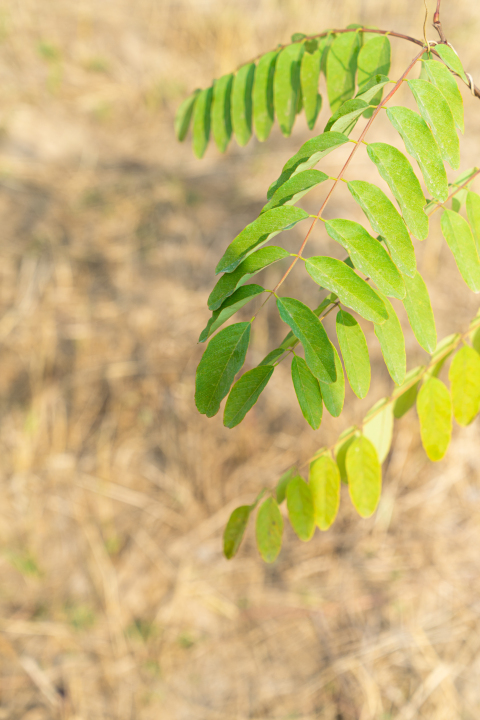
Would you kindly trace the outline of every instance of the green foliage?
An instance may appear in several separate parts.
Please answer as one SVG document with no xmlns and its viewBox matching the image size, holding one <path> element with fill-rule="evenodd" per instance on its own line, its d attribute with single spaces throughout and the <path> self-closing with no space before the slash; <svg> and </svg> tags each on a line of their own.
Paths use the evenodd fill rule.
<svg viewBox="0 0 480 720">
<path fill-rule="evenodd" d="M 179 108 L 175 122 L 176 136 L 183 141 L 191 123 L 195 155 L 203 156 L 211 133 L 219 150 L 224 153 L 233 134 L 241 147 L 249 141 L 253 129 L 259 141 L 266 141 L 276 120 L 283 135 L 290 136 L 297 115 L 303 110 L 310 131 L 315 127 L 323 102 L 318 88 L 321 72 L 325 75 L 330 112 L 324 131 L 309 139 L 273 176 L 263 209 L 229 244 L 215 269 L 220 276 L 207 301 L 212 314 L 198 341 L 209 342 L 197 368 L 195 400 L 198 410 L 211 418 L 227 395 L 223 424 L 231 429 L 240 423 L 259 398 L 278 364 L 290 358 L 292 382 L 302 415 L 313 430 L 320 428 L 324 407 L 334 418 L 341 415 L 345 399 L 345 373 L 353 391 L 360 399 L 367 396 L 371 380 L 369 347 L 356 315 L 372 325 L 394 387 L 390 395 L 375 403 L 358 426 L 347 428 L 330 448 L 321 448 L 310 460 L 308 483 L 293 467 L 285 472 L 258 510 L 255 529 L 258 549 L 265 562 L 273 562 L 280 552 L 284 524 L 279 506 L 284 500 L 291 525 L 301 541 L 309 541 L 317 527 L 326 531 L 334 521 L 339 509 L 341 482 L 347 483 L 352 503 L 362 518 L 371 516 L 379 505 L 383 464 L 391 449 L 395 422 L 416 405 L 421 439 L 427 456 L 434 461 L 445 456 L 451 437 L 453 416 L 460 425 L 469 425 L 480 411 L 480 315 L 475 318 L 467 332 L 452 334 L 437 344 L 435 320 L 426 284 L 417 269 L 415 243 L 428 237 L 430 214 L 441 208 L 441 230 L 465 283 L 474 292 L 480 292 L 480 197 L 470 187 L 479 170 L 473 167 L 449 183 L 445 163 L 457 169 L 461 160 L 457 130 L 464 131 L 463 103 L 456 79 L 469 83 L 456 53 L 445 42 L 419 52 L 415 59 L 422 65 L 419 79 L 412 78 L 410 69 L 392 86 L 387 105 L 381 98 L 390 82 L 390 42 L 385 32 L 370 33 L 355 25 L 343 30 L 309 37 L 297 32 L 289 42 L 215 81 L 210 88 L 195 91 Z M 245 363 L 253 321 L 239 322 L 220 329 L 235 313 L 246 313 L 245 305 L 267 291 L 274 296 L 279 318 L 288 325 L 288 335 L 258 364 L 237 377 Z M 372 230 L 349 217 L 323 218 L 324 209 L 341 179 Z M 228 559 L 236 554 L 257 502 L 235 509 L 224 533 L 224 553 Z M 324 295 L 311 305 L 283 294 L 282 283 L 294 268 L 314 281 Z M 408 371 L 404 334 L 391 299 L 402 302 L 416 340 L 430 356 L 429 361 Z M 321 255 L 303 257 L 310 235 L 321 227 L 347 254 L 343 259 Z M 381 107 L 385 107 L 395 140 L 400 136 L 406 155 L 392 144 L 365 138 Z M 310 218 L 301 247 L 295 251 L 265 245 L 275 236 Z M 379 174 L 382 186 L 363 180 L 348 166 L 354 154 L 366 151 Z M 323 158 L 349 142 L 350 154 L 334 179 L 316 166 Z M 274 290 L 247 282 L 263 269 L 289 257 L 290 266 L 280 269 Z M 418 112 L 389 101 L 405 81 L 416 103 Z M 305 194 L 321 193 L 326 198 L 316 216 L 299 207 Z M 335 323 L 340 355 L 323 325 L 324 317 L 337 307 Z M 449 361 L 449 388 L 439 376 Z"/>
</svg>

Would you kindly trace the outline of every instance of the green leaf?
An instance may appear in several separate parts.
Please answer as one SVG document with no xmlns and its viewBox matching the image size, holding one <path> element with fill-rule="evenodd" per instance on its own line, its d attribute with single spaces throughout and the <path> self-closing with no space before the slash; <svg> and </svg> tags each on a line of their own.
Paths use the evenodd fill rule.
<svg viewBox="0 0 480 720">
<path fill-rule="evenodd" d="M 431 353 L 435 350 L 437 342 L 437 337 L 434 317 L 427 288 L 423 279 L 418 271 L 414 278 L 404 277 L 407 292 L 403 302 L 411 327 L 418 342 L 427 352 Z"/>
<path fill-rule="evenodd" d="M 418 392 L 420 381 L 425 369 L 425 366 L 418 366 L 407 373 L 407 374 L 403 383 L 395 392 L 395 398 L 393 412 L 395 418 L 399 419 L 411 409 L 415 404 Z M 407 386 L 406 390 L 402 389 Z M 414 382 L 415 378 L 418 381 Z"/>
<path fill-rule="evenodd" d="M 362 436 L 355 439 L 348 449 L 346 456 L 346 467 L 350 496 L 353 504 L 360 516 L 364 518 L 370 517 L 376 509 L 380 498 L 382 481 L 380 464 L 375 447 L 368 438 Z"/>
<path fill-rule="evenodd" d="M 197 368 L 195 401 L 198 411 L 210 417 L 214 416 L 218 411 L 222 400 L 228 393 L 236 374 L 243 365 L 249 342 L 251 325 L 248 321 L 234 324 L 220 331 L 210 342 Z"/>
<path fill-rule="evenodd" d="M 324 455 L 310 463 L 309 476 L 309 482 L 314 508 L 314 515 L 315 523 L 321 531 L 326 531 L 333 523 L 338 512 L 340 500 L 340 473 L 337 465 L 328 455 Z"/>
<path fill-rule="evenodd" d="M 396 106 L 387 109 L 387 116 L 404 141 L 407 152 L 417 161 L 423 176 L 427 188 L 434 198 L 442 202 L 448 198 L 448 185 L 446 172 L 438 146 L 426 122 L 414 111 L 404 107 Z"/>
<path fill-rule="evenodd" d="M 263 287 L 253 284 L 239 287 L 232 295 L 225 300 L 221 307 L 214 311 L 206 326 L 200 335 L 199 340 L 200 343 L 204 342 L 235 313 L 252 299 L 265 291 Z"/>
<path fill-rule="evenodd" d="M 469 425 L 479 412 L 480 408 L 480 355 L 471 347 L 465 345 L 458 351 L 454 357 L 449 370 L 449 378 L 451 386 L 451 390 L 454 416 L 458 424 L 464 426 Z"/>
<path fill-rule="evenodd" d="M 336 317 L 336 326 L 337 336 L 345 367 L 348 379 L 355 394 L 360 398 L 364 398 L 368 392 L 370 385 L 371 374 L 369 357 L 367 343 L 362 329 L 353 316 L 343 310 L 339 310 Z"/>
<path fill-rule="evenodd" d="M 419 418 L 422 443 L 428 457 L 433 461 L 441 460 L 444 456 L 450 443 L 452 426 L 452 405 L 449 390 L 438 378 L 431 377 L 422 385 L 417 398 L 417 410 Z"/>
<path fill-rule="evenodd" d="M 342 433 L 340 435 L 334 450 L 337 464 L 339 469 L 341 480 L 344 484 L 348 484 L 348 480 L 346 466 L 346 455 L 350 446 L 358 436 L 358 432 L 355 427 L 351 426 Z"/>
<path fill-rule="evenodd" d="M 388 320 L 381 324 L 375 324 L 374 327 L 375 334 L 380 343 L 382 354 L 389 373 L 395 383 L 398 385 L 402 383 L 405 377 L 406 367 L 406 362 L 405 341 L 401 325 L 395 312 L 393 307 L 387 298 L 381 295 L 383 301 L 387 309 L 389 315 Z"/>
<path fill-rule="evenodd" d="M 291 133 L 295 119 L 296 111 L 300 89 L 300 66 L 303 54 L 305 49 L 303 44 L 297 43 L 285 47 L 279 54 L 277 60 L 274 81 L 274 102 L 275 110 L 281 131 L 283 135 L 288 137 Z"/>
<path fill-rule="evenodd" d="M 276 59 L 277 61 L 278 51 L 273 51 L 265 54 L 260 59 L 257 65 L 255 76 L 253 91 L 253 117 L 255 132 L 258 139 L 262 142 L 266 140 L 269 135 L 274 122 L 274 99 L 273 90 Z"/>
<path fill-rule="evenodd" d="M 281 185 L 273 195 L 271 199 L 264 207 L 261 212 L 262 213 L 276 207 L 284 205 L 293 205 L 310 190 L 326 180 L 330 177 L 319 170 L 310 169 L 294 175 Z"/>
<path fill-rule="evenodd" d="M 402 276 L 381 243 L 370 235 L 360 224 L 349 220 L 340 219 L 326 220 L 325 227 L 329 235 L 346 249 L 356 267 L 373 280 L 383 293 L 401 299 L 405 296 L 405 286 Z"/>
<path fill-rule="evenodd" d="M 303 99 L 303 103 L 308 126 L 311 131 L 313 129 L 322 105 L 322 100 L 321 96 L 318 92 L 318 88 L 320 71 L 320 67 L 322 56 L 322 49 L 318 48 L 313 52 L 308 51 L 307 43 L 305 43 L 305 52 L 302 58 L 300 74 L 301 90 Z"/>
<path fill-rule="evenodd" d="M 211 87 L 198 92 L 193 110 L 193 149 L 197 158 L 202 158 L 205 152 L 210 137 L 211 109 L 213 94 L 213 88 Z"/>
<path fill-rule="evenodd" d="M 368 103 L 361 99 L 352 99 L 345 102 L 331 117 L 327 123 L 324 132 L 335 131 L 349 135 L 354 128 L 358 120 L 368 107 Z"/>
<path fill-rule="evenodd" d="M 276 261 L 289 257 L 289 253 L 281 247 L 269 246 L 258 250 L 241 262 L 233 272 L 225 274 L 219 278 L 208 299 L 207 303 L 210 310 L 216 310 L 220 307 L 227 297 L 231 296 L 239 286 L 241 286 L 246 282 L 254 275 Z"/>
<path fill-rule="evenodd" d="M 312 494 L 310 488 L 303 478 L 297 475 L 288 484 L 286 490 L 286 495 L 288 514 L 292 526 L 299 539 L 305 542 L 311 539 L 314 533 L 315 527 L 315 520 Z"/>
<path fill-rule="evenodd" d="M 223 537 L 223 543 L 224 555 L 228 560 L 235 556 L 239 548 L 244 535 L 245 530 L 247 526 L 251 511 L 251 505 L 245 505 L 237 508 L 233 511 L 226 525 Z"/>
<path fill-rule="evenodd" d="M 422 209 L 426 202 L 420 184 L 406 156 L 394 147 L 384 143 L 370 143 L 367 148 L 369 157 L 376 165 L 381 176 L 387 183 L 399 205 L 406 223 L 413 235 L 421 241 L 428 236 L 428 218 Z"/>
<path fill-rule="evenodd" d="M 226 427 L 232 428 L 239 424 L 244 418 L 246 414 L 253 406 L 257 401 L 261 393 L 264 389 L 274 371 L 274 367 L 270 365 L 264 365 L 252 369 L 243 374 L 237 382 L 232 387 L 225 406 L 223 423 Z"/>
<path fill-rule="evenodd" d="M 181 103 L 176 113 L 174 126 L 177 139 L 181 142 L 185 139 L 189 128 L 196 100 L 200 90 L 198 89 Z"/>
<path fill-rule="evenodd" d="M 390 42 L 386 36 L 377 35 L 366 41 L 360 51 L 358 58 L 358 72 L 357 81 L 360 92 L 367 87 L 375 78 L 377 74 L 387 76 L 390 70 L 391 52 Z M 381 90 L 372 97 L 372 105 L 378 105 L 381 101 L 383 92 Z M 373 112 L 372 108 L 365 113 L 365 117 L 370 117 Z"/>
<path fill-rule="evenodd" d="M 447 243 L 454 256 L 455 261 L 462 277 L 471 290 L 476 293 L 480 291 L 480 260 L 478 254 L 476 245 L 469 225 L 463 217 L 454 211 L 445 209 L 442 214 L 441 223 L 442 232 Z"/>
<path fill-rule="evenodd" d="M 322 396 L 324 404 L 329 413 L 334 417 L 337 417 L 341 414 L 343 407 L 345 395 L 345 380 L 342 365 L 336 348 L 333 345 L 336 376 L 336 381 L 329 384 L 319 381 Z"/>
<path fill-rule="evenodd" d="M 376 35 L 367 41 L 361 49 L 358 58 L 358 72 L 357 81 L 359 89 L 364 88 L 377 74 L 388 75 L 390 69 L 391 55 L 391 46 L 387 36 Z"/>
<path fill-rule="evenodd" d="M 335 149 L 348 141 L 348 137 L 340 133 L 328 132 L 312 138 L 302 145 L 298 152 L 287 161 L 283 168 L 280 176 L 269 188 L 266 198 L 271 199 L 273 195 L 278 189 L 282 185 L 292 176 L 305 170 L 313 168 L 322 158 Z"/>
<path fill-rule="evenodd" d="M 388 319 L 388 314 L 384 304 L 376 292 L 347 265 L 339 260 L 325 256 L 307 258 L 305 265 L 307 271 L 315 282 L 337 294 L 342 304 L 353 309 L 366 319 L 374 322 L 381 323 Z"/>
<path fill-rule="evenodd" d="M 305 211 L 297 207 L 286 206 L 274 208 L 262 214 L 255 220 L 244 228 L 238 236 L 230 243 L 216 268 L 216 274 L 223 272 L 232 272 L 246 258 L 276 235 L 283 231 L 291 228 L 309 215 Z"/>
<path fill-rule="evenodd" d="M 358 33 L 352 32 L 337 35 L 333 41 L 327 56 L 326 67 L 327 89 L 330 106 L 332 114 L 346 101 L 353 97 L 355 90 L 355 79 L 357 67 L 357 59 L 360 48 L 361 40 Z"/>
<path fill-rule="evenodd" d="M 322 397 L 318 380 L 314 376 L 309 369 L 304 359 L 298 356 L 294 356 L 291 367 L 292 379 L 298 401 L 303 415 L 309 424 L 314 429 L 318 429 L 321 423 L 323 408 Z"/>
<path fill-rule="evenodd" d="M 307 36 L 303 33 L 293 33 L 291 37 L 291 42 L 293 43 L 298 42 L 304 39 Z"/>
<path fill-rule="evenodd" d="M 259 366 L 270 365 L 285 353 L 284 349 L 280 347 L 275 349 L 269 353 L 267 355 L 259 364 Z"/>
<path fill-rule="evenodd" d="M 480 195 L 470 191 L 467 193 L 466 204 L 467 215 L 475 241 L 478 253 L 480 253 Z"/>
<path fill-rule="evenodd" d="M 377 74 L 365 85 L 360 89 L 356 96 L 356 99 L 362 100 L 368 104 L 374 104 L 378 105 L 381 100 L 382 90 L 390 81 L 388 77 L 382 74 Z M 368 117 L 373 113 L 373 108 L 369 108 L 363 116 Z"/>
<path fill-rule="evenodd" d="M 224 153 L 230 140 L 232 132 L 231 113 L 231 95 L 233 83 L 233 74 L 228 74 L 223 76 L 215 82 L 213 90 L 213 104 L 211 113 L 212 133 L 216 144 L 220 152 Z"/>
<path fill-rule="evenodd" d="M 453 116 L 448 104 L 441 92 L 433 85 L 425 80 L 417 79 L 407 80 L 422 116 L 430 126 L 440 149 L 443 159 L 449 163 L 453 169 L 458 169 L 460 162 L 460 149 Z"/>
<path fill-rule="evenodd" d="M 445 44 L 440 44 L 435 46 L 435 49 L 438 53 L 447 66 L 461 77 L 464 82 L 468 85 L 469 84 L 462 66 L 462 64 L 456 52 L 449 46 Z"/>
<path fill-rule="evenodd" d="M 242 147 L 246 145 L 251 137 L 252 129 L 252 93 L 255 71 L 255 63 L 249 63 L 240 68 L 237 72 L 234 79 L 231 101 L 232 111 L 232 119 L 233 129 L 237 143 Z"/>
<path fill-rule="evenodd" d="M 263 560 L 268 563 L 273 563 L 277 558 L 281 548 L 283 531 L 283 519 L 275 499 L 269 498 L 260 506 L 256 520 L 256 534 L 257 546 Z"/>
<path fill-rule="evenodd" d="M 277 298 L 277 306 L 282 320 L 289 325 L 292 331 L 302 344 L 305 352 L 305 360 L 313 375 L 327 384 L 335 382 L 336 378 L 334 348 L 322 324 L 312 310 L 295 298 Z"/>
<path fill-rule="evenodd" d="M 453 115 L 456 126 L 464 133 L 464 115 L 463 100 L 456 81 L 444 64 L 434 60 L 426 60 L 422 62 L 426 77 L 441 93 L 447 102 Z"/>
<path fill-rule="evenodd" d="M 414 248 L 404 222 L 392 203 L 382 191 L 375 185 L 362 181 L 350 181 L 348 185 L 349 190 L 367 217 L 374 231 L 384 238 L 389 249 L 394 263 L 402 273 L 413 277 L 416 270 L 416 262 Z"/>
<path fill-rule="evenodd" d="M 292 467 L 282 474 L 277 484 L 276 489 L 276 500 L 279 505 L 285 500 L 286 494 L 286 489 L 290 481 L 297 473 L 296 467 Z"/>
<path fill-rule="evenodd" d="M 370 440 L 376 449 L 379 462 L 382 464 L 388 455 L 391 445 L 393 433 L 394 416 L 393 413 L 393 404 L 389 398 L 383 398 L 376 403 L 370 410 L 365 417 L 363 423 L 363 435 Z"/>
</svg>

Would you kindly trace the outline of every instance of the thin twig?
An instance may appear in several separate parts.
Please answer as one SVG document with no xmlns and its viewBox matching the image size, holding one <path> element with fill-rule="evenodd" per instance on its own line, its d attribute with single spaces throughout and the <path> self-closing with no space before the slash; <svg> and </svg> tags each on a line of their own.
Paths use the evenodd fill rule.
<svg viewBox="0 0 480 720">
<path fill-rule="evenodd" d="M 447 41 L 443 31 L 440 19 L 440 10 L 441 0 L 437 0 L 437 5 L 433 20 L 433 26 L 437 31 L 439 35 L 441 43 L 446 43 Z"/>
</svg>

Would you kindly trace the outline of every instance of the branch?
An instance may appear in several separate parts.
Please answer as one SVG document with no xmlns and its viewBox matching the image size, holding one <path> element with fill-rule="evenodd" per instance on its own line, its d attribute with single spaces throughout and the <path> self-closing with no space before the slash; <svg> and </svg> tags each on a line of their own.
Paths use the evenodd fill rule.
<svg viewBox="0 0 480 720">
<path fill-rule="evenodd" d="M 441 0 L 437 0 L 437 6 L 436 10 L 434 14 L 433 22 L 433 26 L 437 31 L 439 35 L 441 43 L 446 43 L 447 41 L 443 31 L 440 19 L 440 10 Z"/>
</svg>

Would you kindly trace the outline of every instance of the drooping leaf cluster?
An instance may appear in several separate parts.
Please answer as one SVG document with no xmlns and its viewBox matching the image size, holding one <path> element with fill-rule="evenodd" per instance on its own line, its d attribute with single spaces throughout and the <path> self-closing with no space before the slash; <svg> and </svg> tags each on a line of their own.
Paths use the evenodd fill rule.
<svg viewBox="0 0 480 720">
<path fill-rule="evenodd" d="M 470 181 L 479 173 L 475 167 L 449 183 L 446 164 L 457 170 L 461 161 L 458 131 L 464 131 L 463 102 L 454 74 L 465 79 L 459 58 L 448 45 L 422 55 L 420 78 L 407 77 L 405 82 L 416 110 L 381 100 L 389 83 L 390 47 L 388 37 L 352 29 L 343 33 L 326 33 L 316 39 L 293 35 L 291 44 L 272 52 L 215 82 L 210 89 L 195 92 L 179 109 L 176 122 L 177 136 L 183 140 L 193 117 L 193 145 L 197 156 L 203 156 L 211 131 L 219 149 L 224 152 L 233 133 L 239 145 L 246 145 L 253 131 L 263 142 L 277 119 L 283 135 L 290 135 L 296 115 L 304 108 L 309 127 L 313 129 L 323 102 L 318 92 L 320 74 L 324 72 L 331 115 L 323 132 L 310 139 L 289 159 L 267 191 L 267 201 L 257 217 L 232 240 L 217 264 L 216 274 L 220 276 L 207 301 L 212 314 L 198 341 L 210 341 L 197 369 L 195 401 L 199 411 L 210 417 L 217 413 L 225 396 L 224 424 L 231 429 L 240 423 L 258 400 L 280 362 L 290 357 L 292 383 L 302 414 L 312 429 L 319 429 L 325 409 L 336 418 L 343 412 L 346 379 L 359 399 L 368 395 L 371 379 L 369 352 L 362 324 L 371 322 L 389 373 L 397 387 L 392 396 L 379 401 L 367 415 L 360 429 L 348 429 L 332 452 L 319 452 L 311 465 L 308 482 L 293 470 L 281 478 L 275 497 L 269 497 L 258 509 L 256 525 L 257 545 L 267 563 L 278 557 L 284 524 L 279 506 L 284 499 L 292 527 L 301 540 L 310 540 L 317 525 L 323 531 L 333 523 L 338 507 L 341 480 L 348 483 L 351 499 L 362 518 L 375 512 L 381 493 L 381 465 L 389 453 L 394 421 L 417 403 L 422 441 L 428 456 L 435 461 L 444 456 L 450 440 L 452 411 L 459 424 L 468 424 L 478 412 L 480 403 L 480 372 L 479 339 L 457 351 L 450 368 L 450 392 L 438 376 L 445 359 L 457 347 L 459 335 L 438 344 L 434 317 L 426 284 L 417 269 L 415 244 L 429 236 L 429 215 L 441 209 L 441 230 L 464 281 L 473 292 L 480 292 L 480 196 L 471 190 Z M 310 215 L 296 204 L 319 185 L 336 180 L 315 167 L 326 155 L 351 142 L 352 154 L 358 149 L 349 136 L 362 117 L 372 120 L 383 104 L 399 147 L 383 142 L 366 142 L 366 156 L 390 192 L 360 178 L 346 181 L 352 199 L 365 215 L 366 226 L 346 218 L 328 219 Z M 280 319 L 289 327 L 285 339 L 258 364 L 236 378 L 246 361 L 254 318 L 221 328 L 236 313 L 252 302 L 255 314 L 269 297 L 264 293 L 273 293 Z M 315 308 L 248 281 L 270 265 L 303 262 L 307 275 L 326 295 Z M 347 252 L 343 261 L 323 254 L 307 257 L 268 243 L 273 237 L 311 219 L 323 222 L 325 233 Z M 431 364 L 407 372 L 405 340 L 392 300 L 403 304 L 415 339 L 432 357 Z M 225 555 L 230 558 L 237 550 L 254 506 L 245 506 L 234 511 L 225 533 Z M 335 341 L 326 333 L 322 318 L 336 310 Z M 397 82 L 387 101 L 403 83 Z"/>
</svg>

